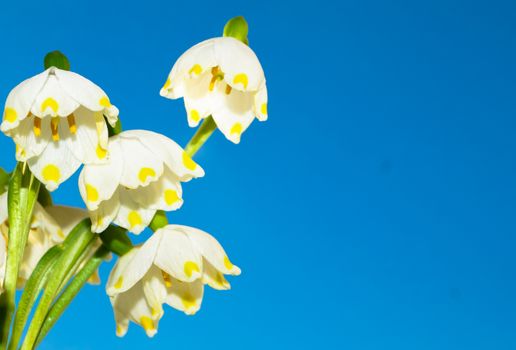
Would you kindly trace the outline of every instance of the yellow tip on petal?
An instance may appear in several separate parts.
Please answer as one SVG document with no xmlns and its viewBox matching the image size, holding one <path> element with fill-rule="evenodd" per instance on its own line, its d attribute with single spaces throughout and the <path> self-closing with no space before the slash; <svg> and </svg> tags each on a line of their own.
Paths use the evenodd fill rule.
<svg viewBox="0 0 516 350">
<path fill-rule="evenodd" d="M 197 75 L 201 74 L 202 70 L 202 67 L 198 64 L 194 64 L 189 71 L 189 74 L 193 74 L 192 73 Z"/>
<path fill-rule="evenodd" d="M 97 189 L 93 186 L 88 184 L 86 184 L 86 193 L 87 201 L 90 202 L 95 202 L 97 201 L 99 197 Z"/>
<path fill-rule="evenodd" d="M 223 261 L 224 265 L 228 270 L 232 270 L 234 266 L 229 259 L 228 256 L 225 256 Z"/>
<path fill-rule="evenodd" d="M 59 182 L 61 176 L 60 171 L 58 167 L 52 164 L 48 164 L 43 168 L 42 172 L 42 176 L 44 180 L 48 182 L 52 181 L 57 183 L 58 182 Z"/>
<path fill-rule="evenodd" d="M 99 159 L 103 159 L 105 158 L 107 154 L 107 150 L 103 149 L 100 145 L 101 144 L 98 144 L 96 150 L 96 154 Z"/>
<path fill-rule="evenodd" d="M 248 82 L 248 78 L 246 74 L 244 73 L 240 73 L 234 76 L 233 82 L 235 85 L 238 84 L 242 84 L 245 90 L 246 88 L 247 90 Z"/>
<path fill-rule="evenodd" d="M 197 165 L 192 159 L 186 152 L 183 152 L 183 163 L 186 168 L 193 171 L 194 170 L 196 169 Z"/>
<path fill-rule="evenodd" d="M 237 123 L 234 124 L 230 130 L 230 133 L 239 136 L 242 134 L 243 128 L 242 124 L 237 122 Z"/>
<path fill-rule="evenodd" d="M 12 123 L 16 121 L 17 119 L 17 113 L 15 109 L 14 108 L 7 107 L 4 111 L 3 120 L 8 121 L 6 122 Z"/>
<path fill-rule="evenodd" d="M 135 211 L 131 211 L 128 215 L 128 219 L 130 226 L 130 228 L 134 228 L 136 226 L 141 225 L 143 221 L 139 213 Z"/>
<path fill-rule="evenodd" d="M 144 168 L 141 168 L 138 176 L 141 183 L 145 183 L 149 177 L 153 178 L 156 177 L 156 173 L 154 169 L 146 167 L 142 167 Z"/>
<path fill-rule="evenodd" d="M 105 97 L 102 97 L 99 101 L 100 106 L 105 107 L 103 108 L 107 108 L 111 107 L 111 103 L 108 97 L 107 96 L 103 96 Z"/>
<path fill-rule="evenodd" d="M 196 312 L 194 311 L 197 307 L 196 299 L 189 293 L 188 292 L 183 295 L 182 294 L 181 300 L 186 312 L 193 315 Z"/>
<path fill-rule="evenodd" d="M 167 273 L 163 271 L 161 271 L 162 273 L 163 279 L 167 288 L 170 288 L 172 285 L 172 280 L 171 276 Z"/>
<path fill-rule="evenodd" d="M 45 99 L 41 105 L 41 112 L 45 112 L 46 109 L 49 108 L 53 111 L 53 115 L 56 115 L 58 110 L 59 106 L 58 102 L 54 99 L 50 97 L 46 99 Z"/>
<path fill-rule="evenodd" d="M 190 117 L 194 122 L 198 122 L 200 119 L 200 115 L 198 111 L 196 110 L 191 110 L 190 113 Z"/>
<path fill-rule="evenodd" d="M 261 106 L 261 112 L 263 115 L 267 115 L 268 114 L 267 107 L 267 103 L 263 103 Z"/>
<path fill-rule="evenodd" d="M 165 90 L 169 88 L 171 84 L 170 78 L 167 78 L 166 82 L 165 83 L 162 88 L 163 89 Z"/>
<path fill-rule="evenodd" d="M 166 204 L 170 206 L 171 205 L 175 203 L 180 199 L 176 191 L 171 189 L 167 189 L 164 193 L 164 197 Z"/>
<path fill-rule="evenodd" d="M 142 326 L 147 333 L 154 333 L 155 329 L 154 323 L 150 317 L 146 316 L 142 316 L 140 319 L 141 326 Z"/>
<path fill-rule="evenodd" d="M 120 276 L 116 283 L 115 282 L 114 288 L 117 289 L 121 289 L 123 285 L 123 276 Z"/>
<path fill-rule="evenodd" d="M 200 269 L 198 265 L 194 262 L 192 261 L 187 261 L 184 265 L 184 271 L 188 278 L 191 278 L 194 272 L 200 273 Z"/>
</svg>

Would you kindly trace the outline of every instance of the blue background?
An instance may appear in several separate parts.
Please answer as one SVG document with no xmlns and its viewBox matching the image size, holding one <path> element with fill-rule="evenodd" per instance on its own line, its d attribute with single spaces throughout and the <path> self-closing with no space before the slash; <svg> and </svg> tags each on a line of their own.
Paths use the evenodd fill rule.
<svg viewBox="0 0 516 350">
<path fill-rule="evenodd" d="M 44 53 L 58 48 L 69 56 L 73 69 L 102 86 L 120 110 L 124 127 L 157 130 L 185 145 L 195 130 L 188 128 L 182 101 L 169 101 L 157 94 L 176 58 L 193 44 L 220 34 L 227 18 L 243 14 L 250 24 L 250 43 L 262 62 L 268 80 L 270 120 L 265 123 L 254 122 L 238 147 L 216 133 L 196 158 L 207 172 L 206 177 L 185 185 L 185 207 L 169 216 L 172 222 L 200 227 L 216 236 L 243 271 L 242 277 L 231 279 L 233 290 L 226 292 L 207 291 L 201 311 L 192 318 L 168 308 L 155 338 L 150 340 L 133 324 L 126 338 L 116 339 L 112 310 L 103 288 L 87 286 L 56 326 L 41 349 L 391 349 L 516 349 L 516 157 L 516 103 L 516 3 L 512 1 L 287 1 L 148 1 L 141 2 L 119 1 L 4 1 L 0 15 L 1 66 L 0 95 L 4 96 L 23 79 L 41 71 Z M 55 194 L 58 202 L 80 205 L 75 176 Z M 1 165 L 13 166 L 13 148 L 10 139 L 1 137 Z M 104 281 L 109 271 L 108 264 L 101 269 Z"/>
</svg>

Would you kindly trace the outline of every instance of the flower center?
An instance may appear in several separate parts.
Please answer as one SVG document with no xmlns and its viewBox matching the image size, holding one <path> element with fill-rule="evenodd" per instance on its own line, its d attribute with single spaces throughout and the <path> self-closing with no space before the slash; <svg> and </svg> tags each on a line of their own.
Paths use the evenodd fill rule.
<svg viewBox="0 0 516 350">
<path fill-rule="evenodd" d="M 218 81 L 223 81 L 224 77 L 224 73 L 220 70 L 219 66 L 216 66 L 211 69 L 212 78 L 209 84 L 209 91 L 211 92 L 214 90 L 215 86 Z M 225 92 L 228 96 L 231 93 L 232 89 L 227 83 L 226 85 Z"/>
</svg>

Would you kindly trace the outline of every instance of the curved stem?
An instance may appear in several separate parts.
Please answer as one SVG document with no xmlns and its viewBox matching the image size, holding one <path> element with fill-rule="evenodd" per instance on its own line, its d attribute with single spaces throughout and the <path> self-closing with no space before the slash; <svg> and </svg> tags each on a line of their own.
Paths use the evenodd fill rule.
<svg viewBox="0 0 516 350">
<path fill-rule="evenodd" d="M 52 302 L 62 285 L 63 281 L 79 259 L 84 251 L 90 247 L 90 243 L 96 238 L 96 234 L 92 233 L 90 229 L 91 223 L 89 219 L 85 219 L 74 228 L 65 241 L 66 247 L 57 261 L 53 271 L 52 277 L 48 282 L 43 294 L 37 307 L 23 343 L 21 349 L 26 350 L 32 350 L 42 325 L 49 310 Z"/>
<path fill-rule="evenodd" d="M 101 264 L 109 253 L 109 250 L 102 245 L 88 261 L 66 288 L 53 305 L 48 314 L 42 326 L 38 337 L 36 341 L 36 345 L 40 343 L 75 297 L 78 293 Z"/>
<path fill-rule="evenodd" d="M 191 157 L 193 157 L 209 138 L 214 131 L 215 131 L 217 127 L 214 120 L 212 116 L 210 116 L 204 120 L 200 126 L 197 131 L 188 143 L 185 148 L 185 152 Z"/>
<path fill-rule="evenodd" d="M 15 314 L 13 329 L 8 349 L 13 350 L 17 348 L 31 310 L 38 296 L 52 272 L 52 269 L 63 250 L 62 245 L 52 247 L 42 258 L 41 258 L 26 284 Z"/>
<path fill-rule="evenodd" d="M 8 209 L 9 237 L 7 251 L 7 256 L 4 285 L 5 292 L 0 296 L 0 324 L 1 328 L 0 337 L 0 349 L 6 349 L 13 314 L 15 307 L 15 296 L 20 262 L 22 258 L 27 240 L 34 206 L 38 195 L 40 184 L 34 177 L 25 164 L 18 163 L 9 183 L 8 196 Z"/>
</svg>

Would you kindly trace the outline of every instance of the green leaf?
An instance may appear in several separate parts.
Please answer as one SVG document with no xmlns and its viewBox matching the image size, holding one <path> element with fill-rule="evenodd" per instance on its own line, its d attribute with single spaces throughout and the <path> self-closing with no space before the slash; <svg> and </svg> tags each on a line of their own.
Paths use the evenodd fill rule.
<svg viewBox="0 0 516 350">
<path fill-rule="evenodd" d="M 44 68 L 47 69 L 53 66 L 60 69 L 69 71 L 70 69 L 70 63 L 68 59 L 62 52 L 58 51 L 52 51 L 47 54 L 44 59 Z"/>
<path fill-rule="evenodd" d="M 241 41 L 247 45 L 249 44 L 248 37 L 248 26 L 247 22 L 243 16 L 238 16 L 229 20 L 226 24 L 224 28 L 223 35 L 226 37 L 232 37 Z"/>
</svg>

